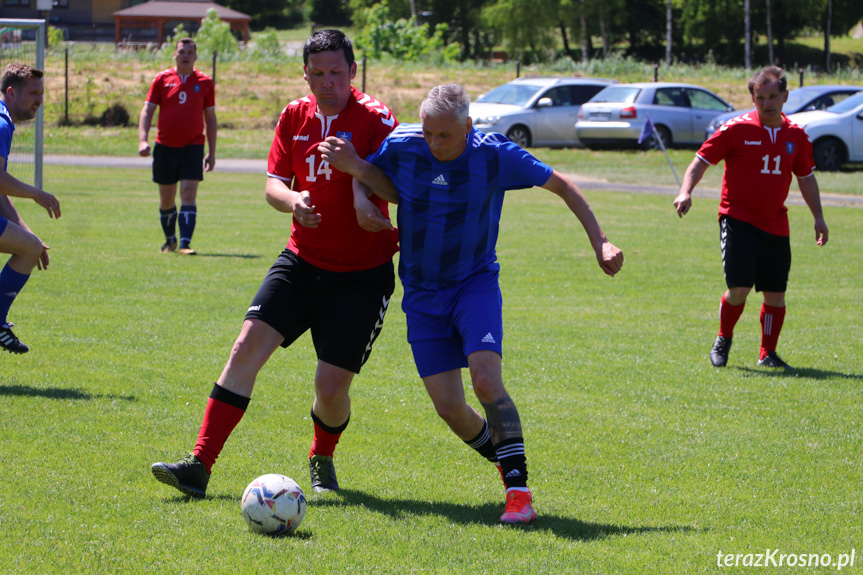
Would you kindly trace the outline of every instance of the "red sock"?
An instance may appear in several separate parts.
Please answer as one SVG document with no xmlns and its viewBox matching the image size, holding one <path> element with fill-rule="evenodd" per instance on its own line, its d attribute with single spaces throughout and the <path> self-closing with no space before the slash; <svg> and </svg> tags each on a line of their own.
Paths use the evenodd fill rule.
<svg viewBox="0 0 863 575">
<path fill-rule="evenodd" d="M 207 471 L 209 473 L 229 436 L 244 415 L 249 399 L 235 394 L 216 385 L 208 401 L 193 454 L 204 464 Z"/>
<path fill-rule="evenodd" d="M 312 411 L 311 415 L 314 426 L 314 433 L 312 445 L 309 454 L 310 458 L 316 455 L 332 457 L 337 444 L 342 433 L 349 423 L 350 418 L 343 424 L 335 428 L 325 425 Z"/>
<path fill-rule="evenodd" d="M 762 327 L 762 337 L 760 353 L 760 359 L 764 359 L 769 352 L 776 350 L 779 337 L 784 321 L 786 307 L 775 307 L 762 304 L 760 315 L 760 320 Z"/>
<path fill-rule="evenodd" d="M 745 301 L 741 304 L 737 305 L 733 305 L 727 302 L 723 294 L 720 304 L 720 327 L 718 335 L 729 339 L 733 339 L 733 332 L 735 326 L 743 312 L 745 305 Z"/>
</svg>

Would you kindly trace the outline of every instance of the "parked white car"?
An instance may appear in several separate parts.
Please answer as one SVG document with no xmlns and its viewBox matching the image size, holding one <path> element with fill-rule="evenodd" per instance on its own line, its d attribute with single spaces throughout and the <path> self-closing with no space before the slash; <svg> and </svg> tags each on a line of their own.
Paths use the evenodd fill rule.
<svg viewBox="0 0 863 575">
<path fill-rule="evenodd" d="M 814 160 L 817 168 L 822 171 L 837 171 L 843 164 L 863 162 L 863 91 L 825 110 L 805 112 L 788 115 L 789 120 L 803 127 L 813 144 Z"/>
<path fill-rule="evenodd" d="M 480 96 L 470 106 L 470 114 L 474 127 L 483 132 L 499 132 L 521 147 L 568 147 L 578 145 L 574 125 L 581 105 L 608 85 L 617 82 L 613 80 L 594 78 L 583 78 L 525 77 L 503 84 Z"/>
</svg>

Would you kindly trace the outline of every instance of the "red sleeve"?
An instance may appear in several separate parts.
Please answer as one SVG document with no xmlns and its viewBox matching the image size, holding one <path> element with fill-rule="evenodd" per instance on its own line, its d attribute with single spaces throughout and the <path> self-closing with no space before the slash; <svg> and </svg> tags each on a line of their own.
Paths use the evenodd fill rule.
<svg viewBox="0 0 863 575">
<path fill-rule="evenodd" d="M 697 153 L 697 155 L 709 163 L 714 166 L 724 159 L 727 152 L 730 135 L 727 127 L 723 126 L 707 139 L 701 146 Z"/>
<path fill-rule="evenodd" d="M 799 140 L 800 149 L 795 158 L 795 162 L 792 168 L 793 173 L 798 177 L 805 177 L 811 175 L 815 169 L 815 165 L 813 155 L 813 148 L 807 133 L 803 132 Z"/>
<path fill-rule="evenodd" d="M 292 133 L 292 129 L 287 106 L 283 111 L 276 127 L 274 136 L 268 158 L 268 174 L 276 176 L 284 180 L 289 181 L 293 179 L 293 174 L 291 153 Z"/>
<path fill-rule="evenodd" d="M 152 82 L 145 101 L 152 104 L 159 105 L 161 101 L 161 89 L 162 85 L 161 78 L 161 73 L 154 78 L 153 82 Z"/>
</svg>

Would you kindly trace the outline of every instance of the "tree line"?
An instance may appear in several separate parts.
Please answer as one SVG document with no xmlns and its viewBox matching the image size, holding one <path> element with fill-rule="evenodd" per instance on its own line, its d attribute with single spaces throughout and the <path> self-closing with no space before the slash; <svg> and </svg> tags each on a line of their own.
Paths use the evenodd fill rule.
<svg viewBox="0 0 863 575">
<path fill-rule="evenodd" d="M 821 62 L 813 63 L 831 70 L 833 65 L 830 38 L 843 36 L 863 18 L 863 3 L 859 0 L 384 0 L 227 0 L 224 4 L 254 16 L 253 23 L 262 26 L 277 23 L 292 25 L 310 21 L 318 25 L 342 26 L 361 25 L 370 8 L 384 9 L 391 22 L 410 21 L 418 25 L 427 24 L 430 34 L 444 29 L 443 41 L 448 45 L 457 44 L 461 60 L 487 58 L 495 47 L 503 46 L 510 57 L 530 62 L 563 56 L 578 61 L 608 57 L 613 52 L 641 59 L 668 63 L 712 60 L 720 64 L 750 67 L 757 49 L 762 63 L 790 64 L 787 43 L 796 36 L 818 34 L 824 38 Z"/>
</svg>

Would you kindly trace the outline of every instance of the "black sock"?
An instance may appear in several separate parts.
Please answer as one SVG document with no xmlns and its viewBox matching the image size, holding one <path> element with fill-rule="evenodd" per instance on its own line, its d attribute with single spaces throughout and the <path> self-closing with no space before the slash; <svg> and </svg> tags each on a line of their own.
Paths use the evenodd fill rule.
<svg viewBox="0 0 863 575">
<path fill-rule="evenodd" d="M 483 428 L 477 436 L 470 440 L 465 441 L 466 444 L 477 451 L 481 455 L 493 463 L 498 463 L 498 457 L 494 446 L 491 440 L 487 421 L 483 420 Z"/>
<path fill-rule="evenodd" d="M 526 487 L 528 478 L 523 438 L 519 437 L 505 440 L 496 445 L 497 456 L 501 464 L 504 480 L 508 488 L 517 487 Z"/>
<path fill-rule="evenodd" d="M 196 205 L 184 205 L 180 207 L 179 218 L 180 242 L 180 248 L 188 248 L 191 242 L 196 223 Z"/>
<path fill-rule="evenodd" d="M 177 241 L 176 236 L 176 229 L 177 209 L 176 206 L 166 210 L 160 209 L 160 221 L 167 243 L 174 243 Z"/>
</svg>

